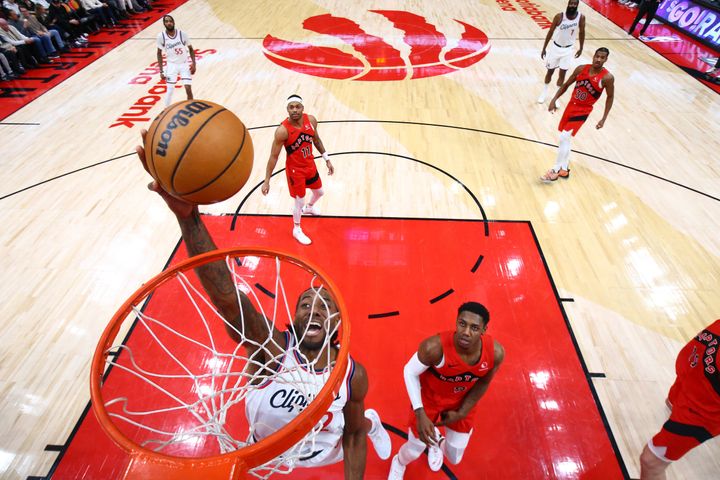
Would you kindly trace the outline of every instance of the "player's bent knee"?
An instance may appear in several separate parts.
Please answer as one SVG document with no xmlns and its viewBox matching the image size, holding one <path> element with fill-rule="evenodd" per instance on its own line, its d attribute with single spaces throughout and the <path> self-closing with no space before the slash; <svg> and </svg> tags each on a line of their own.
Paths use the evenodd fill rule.
<svg viewBox="0 0 720 480">
<path fill-rule="evenodd" d="M 654 475 L 661 473 L 670 465 L 670 462 L 660 458 L 652 451 L 648 445 L 646 445 L 643 450 L 640 456 L 641 470 L 641 479 L 650 478 L 654 478 Z"/>
<path fill-rule="evenodd" d="M 458 449 L 451 446 L 447 446 L 445 453 L 447 461 L 453 465 L 459 464 L 463 457 L 465 449 Z"/>
</svg>

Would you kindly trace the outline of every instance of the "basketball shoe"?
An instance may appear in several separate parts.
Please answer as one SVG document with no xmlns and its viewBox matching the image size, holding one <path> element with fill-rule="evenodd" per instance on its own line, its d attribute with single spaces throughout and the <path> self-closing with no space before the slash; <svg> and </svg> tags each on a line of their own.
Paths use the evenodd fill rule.
<svg viewBox="0 0 720 480">
<path fill-rule="evenodd" d="M 318 208 L 314 205 L 307 204 L 302 206 L 302 215 L 320 216 L 320 212 Z"/>
<path fill-rule="evenodd" d="M 441 443 L 444 439 L 437 428 L 435 430 L 436 438 L 438 439 L 435 445 L 429 445 L 428 450 L 427 459 L 429 468 L 434 472 L 436 472 L 440 470 L 443 464 L 443 453 L 441 447 Z"/>
<path fill-rule="evenodd" d="M 365 412 L 365 416 L 371 423 L 371 428 L 368 435 L 378 456 L 383 460 L 389 459 L 391 452 L 391 441 L 389 435 L 382 424 L 378 413 L 373 409 L 367 409 Z"/>
<path fill-rule="evenodd" d="M 300 243 L 304 245 L 309 245 L 312 243 L 310 239 L 305 234 L 302 230 L 300 226 L 295 226 L 292 233 L 294 238 Z"/>
<path fill-rule="evenodd" d="M 559 177 L 559 174 L 552 169 L 549 169 L 545 174 L 540 177 L 541 181 L 548 183 L 556 181 Z"/>
<path fill-rule="evenodd" d="M 568 179 L 570 175 L 570 170 L 568 169 L 566 170 L 561 168 L 557 173 L 559 178 Z"/>
<path fill-rule="evenodd" d="M 391 464 L 391 468 L 388 476 L 388 480 L 403 480 L 406 467 L 400 463 L 399 458 L 399 454 L 396 454 L 393 458 Z"/>
</svg>

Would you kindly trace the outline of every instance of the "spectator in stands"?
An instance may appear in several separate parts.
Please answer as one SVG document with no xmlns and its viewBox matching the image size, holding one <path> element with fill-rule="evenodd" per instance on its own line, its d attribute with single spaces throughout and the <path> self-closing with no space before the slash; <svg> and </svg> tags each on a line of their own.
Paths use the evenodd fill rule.
<svg viewBox="0 0 720 480">
<path fill-rule="evenodd" d="M 16 2 L 16 0 L 3 0 L 2 6 L 9 12 L 14 12 L 19 15 L 19 7 Z"/>
<path fill-rule="evenodd" d="M 12 44 L 8 43 L 4 43 L 0 39 L 0 51 L 6 59 L 10 66 L 13 74 L 13 78 L 21 75 L 25 73 L 26 71 L 22 64 L 21 64 L 17 54 L 17 50 Z"/>
<path fill-rule="evenodd" d="M 118 22 L 112 10 L 107 3 L 103 3 L 98 0 L 80 0 L 81 6 L 90 14 L 96 16 L 105 27 L 112 27 Z"/>
<path fill-rule="evenodd" d="M 23 22 L 26 30 L 27 30 L 38 36 L 46 36 L 50 37 L 58 51 L 66 52 L 69 50 L 64 41 L 61 34 L 56 30 L 48 30 L 28 9 L 21 5 L 20 10 L 21 13 L 20 18 Z"/>
<path fill-rule="evenodd" d="M 51 0 L 51 4 L 47 16 L 41 15 L 37 17 L 52 24 L 56 24 L 65 31 L 76 41 L 82 43 L 86 43 L 86 39 L 88 31 L 87 27 L 83 25 L 82 18 L 66 4 L 58 0 Z M 48 27 L 48 23 L 44 24 Z"/>
<path fill-rule="evenodd" d="M 7 81 L 16 78 L 15 74 L 11 68 L 7 59 L 5 55 L 0 51 L 0 81 Z"/>
<path fill-rule="evenodd" d="M 638 12 L 628 32 L 631 35 L 642 17 L 645 16 L 645 22 L 640 32 L 640 36 L 643 36 L 654 17 L 657 10 L 662 0 L 642 0 L 638 10 Z"/>
<path fill-rule="evenodd" d="M 35 50 L 41 57 L 54 58 L 60 57 L 53 45 L 50 34 L 46 33 L 41 35 L 37 34 L 28 28 L 29 23 L 25 20 L 21 19 L 19 15 L 15 14 L 13 10 L 8 13 L 8 23 L 13 27 L 21 34 L 28 38 L 32 39 L 34 43 L 33 45 Z"/>
<path fill-rule="evenodd" d="M 40 41 L 35 39 L 29 38 L 22 34 L 14 27 L 8 24 L 6 19 L 0 17 L 0 37 L 4 41 L 11 43 L 17 49 L 21 59 L 27 68 L 35 66 L 39 63 L 51 63 Z M 34 52 L 35 58 L 33 62 L 31 60 Z"/>
</svg>

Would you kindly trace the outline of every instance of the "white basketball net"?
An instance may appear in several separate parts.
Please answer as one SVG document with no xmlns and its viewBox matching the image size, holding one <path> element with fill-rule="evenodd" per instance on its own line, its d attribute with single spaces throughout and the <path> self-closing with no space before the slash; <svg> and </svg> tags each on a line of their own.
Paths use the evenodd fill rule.
<svg viewBox="0 0 720 480">
<path fill-rule="evenodd" d="M 106 361 L 114 368 L 103 386 L 106 410 L 126 436 L 145 448 L 170 455 L 194 457 L 208 456 L 235 451 L 259 440 L 257 433 L 282 426 L 267 424 L 244 425 L 243 431 L 232 427 L 233 420 L 245 417 L 245 400 L 269 381 L 289 384 L 306 399 L 313 400 L 329 375 L 329 368 L 309 381 L 305 369 L 315 373 L 315 365 L 324 357 L 330 366 L 331 338 L 338 332 L 340 320 L 333 327 L 329 317 L 324 327 L 328 331 L 319 356 L 311 362 L 298 349 L 306 333 L 290 329 L 291 349 L 278 359 L 270 354 L 270 345 L 283 352 L 287 346 L 277 344 L 271 333 L 273 327 L 283 330 L 293 322 L 296 297 L 288 299 L 280 273 L 281 265 L 300 272 L 301 268 L 273 257 L 225 257 L 235 284 L 239 303 L 241 290 L 252 300 L 255 307 L 265 318 L 268 326 L 268 337 L 262 344 L 253 342 L 232 326 L 243 340 L 235 345 L 223 328 L 230 323 L 215 310 L 203 289 L 182 272 L 177 272 L 174 278 L 155 289 L 150 307 L 164 288 L 175 291 L 172 306 L 192 315 L 169 314 L 161 308 L 134 308 L 125 321 L 138 320 L 127 343 L 115 345 Z M 315 451 L 315 441 L 323 422 L 318 422 L 301 441 L 274 460 L 253 468 L 248 473 L 258 478 L 267 478 L 274 473 L 288 473 L 311 452 Z M 251 284 L 260 262 L 274 262 L 274 299 L 260 298 Z M 312 287 L 318 300 L 312 308 L 329 308 L 319 293 L 324 287 L 314 285 L 317 277 L 302 269 L 306 277 L 303 289 Z M 105 387 L 122 375 L 125 387 L 114 385 L 109 396 Z M 253 344 L 259 349 L 249 359 L 244 346 Z M 276 362 L 285 362 L 276 372 L 267 366 Z M 294 357 L 296 365 L 288 367 L 287 356 Z M 255 375 L 247 371 L 250 363 L 257 367 Z M 177 291 L 184 292 L 184 298 L 177 298 Z M 263 357 L 271 360 L 262 363 L 256 359 Z M 127 388 L 128 381 L 135 386 Z"/>
</svg>

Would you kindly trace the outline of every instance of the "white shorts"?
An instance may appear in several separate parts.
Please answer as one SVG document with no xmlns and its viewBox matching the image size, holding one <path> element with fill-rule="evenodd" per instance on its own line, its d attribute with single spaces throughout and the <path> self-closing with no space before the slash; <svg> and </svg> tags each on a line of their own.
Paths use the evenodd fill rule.
<svg viewBox="0 0 720 480">
<path fill-rule="evenodd" d="M 182 85 L 192 85 L 192 77 L 190 71 L 189 65 L 186 63 L 179 64 L 173 63 L 167 63 L 165 71 L 166 83 L 171 84 L 178 83 L 178 77 Z"/>
<path fill-rule="evenodd" d="M 559 67 L 562 70 L 568 70 L 573 67 L 573 63 L 575 50 L 573 45 L 566 47 L 558 47 L 555 43 L 551 41 L 547 49 L 545 58 L 546 68 L 552 70 Z"/>
<path fill-rule="evenodd" d="M 315 447 L 312 449 L 312 453 L 308 455 L 303 459 L 297 460 L 296 467 L 310 468 L 335 464 L 343 460 L 343 454 L 342 437 L 335 434 L 329 434 L 325 432 L 320 432 L 315 440 Z"/>
</svg>

